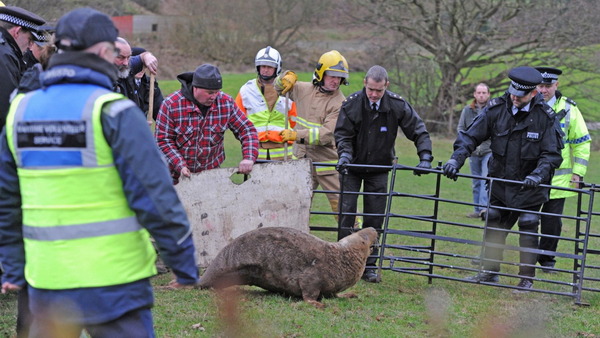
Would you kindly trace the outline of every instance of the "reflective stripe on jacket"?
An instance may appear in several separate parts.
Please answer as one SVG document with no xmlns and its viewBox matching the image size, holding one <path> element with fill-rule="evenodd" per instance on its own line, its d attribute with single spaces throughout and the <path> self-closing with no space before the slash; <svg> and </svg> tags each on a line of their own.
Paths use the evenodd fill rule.
<svg viewBox="0 0 600 338">
<path fill-rule="evenodd" d="M 279 132 L 286 128 L 285 118 L 286 110 L 286 99 L 287 101 L 288 129 L 291 129 L 296 125 L 291 116 L 296 116 L 296 104 L 291 100 L 284 97 L 279 97 L 272 110 L 269 110 L 268 104 L 257 83 L 257 79 L 252 79 L 242 86 L 236 98 L 236 103 L 241 110 L 245 112 L 249 119 L 254 125 L 257 131 L 260 143 L 269 141 L 282 144 L 283 142 Z"/>
<path fill-rule="evenodd" d="M 297 110 L 296 125 L 295 130 L 297 134 L 296 142 L 294 144 L 294 158 L 309 158 L 314 162 L 325 163 L 335 165 L 339 159 L 335 145 L 334 132 L 340 109 L 345 98 L 340 89 L 332 93 L 325 93 L 320 91 L 318 87 L 309 82 L 297 82 L 290 92 L 290 97 L 296 104 Z M 318 175 L 325 175 L 338 174 L 335 170 L 335 166 L 319 166 L 315 168 Z"/>
<path fill-rule="evenodd" d="M 117 285 L 135 281 L 152 276 L 155 272 L 155 252 L 150 242 L 148 233 L 138 222 L 125 197 L 122 181 L 115 167 L 112 150 L 104 138 L 101 122 L 102 109 L 121 110 L 130 106 L 132 102 L 117 94 L 95 85 L 63 84 L 49 87 L 45 90 L 17 96 L 9 113 L 6 129 L 8 144 L 16 162 L 22 199 L 23 221 L 23 233 L 26 257 L 25 274 L 27 280 L 34 288 L 56 290 Z"/>
<path fill-rule="evenodd" d="M 573 187 L 571 181 L 573 173 L 584 177 L 587 171 L 587 167 L 590 155 L 591 145 L 591 138 L 582 115 L 575 103 L 562 95 L 556 101 L 553 107 L 554 111 L 559 115 L 565 114 L 560 121 L 560 125 L 565 135 L 564 140 L 565 147 L 562 150 L 561 155 L 563 160 L 559 168 L 555 170 L 555 173 L 551 184 L 555 186 L 566 187 Z M 565 198 L 576 195 L 576 192 L 562 190 L 552 189 L 550 195 L 551 199 Z"/>
</svg>

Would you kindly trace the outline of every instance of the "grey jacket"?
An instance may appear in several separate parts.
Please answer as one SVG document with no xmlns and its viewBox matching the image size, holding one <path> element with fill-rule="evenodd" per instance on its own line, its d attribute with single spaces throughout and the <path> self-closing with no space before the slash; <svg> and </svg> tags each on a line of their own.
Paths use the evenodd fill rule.
<svg viewBox="0 0 600 338">
<path fill-rule="evenodd" d="M 458 134 L 462 131 L 466 131 L 472 123 L 476 116 L 482 111 L 484 107 L 477 107 L 475 100 L 473 100 L 469 105 L 465 106 L 461 113 L 457 128 Z M 480 144 L 473 152 L 470 156 L 483 156 L 491 152 L 490 145 L 492 140 L 488 139 Z"/>
</svg>

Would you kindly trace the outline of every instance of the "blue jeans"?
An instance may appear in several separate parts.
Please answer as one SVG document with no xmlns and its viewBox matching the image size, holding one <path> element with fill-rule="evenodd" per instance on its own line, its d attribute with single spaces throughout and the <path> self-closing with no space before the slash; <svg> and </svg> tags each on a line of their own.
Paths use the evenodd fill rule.
<svg viewBox="0 0 600 338">
<path fill-rule="evenodd" d="M 473 200 L 474 204 L 478 204 L 474 208 L 475 213 L 479 213 L 482 209 L 485 209 L 488 203 L 488 192 L 485 180 L 477 179 L 472 179 L 472 188 Z M 488 162 L 492 154 L 491 152 L 482 156 L 471 156 L 469 159 L 471 174 L 473 175 L 487 177 L 488 173 Z"/>
</svg>

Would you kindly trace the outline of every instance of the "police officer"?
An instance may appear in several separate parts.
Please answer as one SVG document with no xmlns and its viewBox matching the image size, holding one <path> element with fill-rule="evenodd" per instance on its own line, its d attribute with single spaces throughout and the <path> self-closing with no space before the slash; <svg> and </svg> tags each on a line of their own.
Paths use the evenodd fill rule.
<svg viewBox="0 0 600 338">
<path fill-rule="evenodd" d="M 389 166 L 393 163 L 395 142 L 399 127 L 407 138 L 414 142 L 420 161 L 417 167 L 431 169 L 432 153 L 432 144 L 424 123 L 408 102 L 398 95 L 387 90 L 389 83 L 387 71 L 383 67 L 375 65 L 369 69 L 364 80 L 364 89 L 351 95 L 343 102 L 334 132 L 339 159 L 336 168 L 340 173 L 344 191 L 351 194 L 344 194 L 341 207 L 342 213 L 356 213 L 358 195 L 352 193 L 359 191 L 364 181 L 364 192 L 383 194 L 387 192 L 388 168 L 345 167 L 349 164 L 361 164 L 375 166 Z M 364 206 L 363 211 L 367 214 L 384 214 L 387 196 L 366 194 L 363 198 Z M 380 281 L 373 267 L 378 259 L 374 257 L 369 257 L 366 263 L 367 267 L 363 274 L 362 279 L 368 282 L 376 282 Z M 342 238 L 349 235 L 355 222 L 355 216 L 342 215 L 340 223 L 341 227 L 339 237 Z M 384 217 L 379 216 L 365 216 L 363 226 L 381 229 Z M 372 254 L 377 255 L 376 248 Z"/>
<path fill-rule="evenodd" d="M 13 91 L 18 85 L 22 75 L 26 68 L 24 60 L 24 55 L 34 38 L 32 34 L 33 31 L 38 31 L 40 25 L 44 24 L 45 20 L 39 16 L 22 8 L 14 6 L 0 6 L 0 131 L 4 126 L 10 100 L 10 96 Z"/>
<path fill-rule="evenodd" d="M 591 139 L 584 119 L 579 109 L 574 101 L 564 96 L 557 89 L 559 84 L 558 77 L 563 73 L 560 69 L 549 67 L 537 67 L 536 69 L 541 72 L 543 79 L 542 83 L 537 86 L 538 91 L 542 94 L 546 103 L 554 109 L 560 122 L 560 126 L 564 134 L 564 140 L 565 146 L 562 151 L 563 160 L 560 166 L 555 172 L 551 185 L 569 188 L 578 188 L 586 173 L 590 155 Z M 562 215 L 566 198 L 577 194 L 571 191 L 552 189 L 550 193 L 550 200 L 542 205 L 542 212 Z M 541 215 L 541 233 L 546 235 L 561 236 L 562 218 L 557 216 Z M 551 273 L 556 262 L 554 255 L 538 255 L 538 262 L 543 267 L 542 271 Z M 556 238 L 540 237 L 539 250 L 556 251 L 559 240 Z"/>
<path fill-rule="evenodd" d="M 562 146 L 561 134 L 553 111 L 544 101 L 542 95 L 537 95 L 536 86 L 543 81 L 540 72 L 531 67 L 518 67 L 511 70 L 508 75 L 511 80 L 508 90 L 503 96 L 492 99 L 483 112 L 479 114 L 469 129 L 460 132 L 454 144 L 454 152 L 443 167 L 444 175 L 456 181 L 458 172 L 466 160 L 479 144 L 491 137 L 492 157 L 489 164 L 489 176 L 522 182 L 522 184 L 492 181 L 490 207 L 487 213 L 488 227 L 485 236 L 485 242 L 504 245 L 508 232 L 493 229 L 510 230 L 518 220 L 521 247 L 537 249 L 538 245 L 537 232 L 539 221 L 538 215 L 527 211 L 538 212 L 542 204 L 548 201 L 549 188 L 539 187 L 540 184 L 549 184 L 555 168 L 559 166 L 562 160 L 560 153 Z M 481 272 L 468 279 L 477 282 L 499 282 L 498 274 L 492 273 L 500 271 L 503 250 L 495 247 L 485 247 L 483 254 L 483 269 L 494 272 Z M 520 255 L 519 275 L 521 279 L 518 285 L 521 291 L 532 288 L 537 255 L 522 251 Z M 520 209 L 520 212 L 495 208 L 493 206 Z"/>
</svg>

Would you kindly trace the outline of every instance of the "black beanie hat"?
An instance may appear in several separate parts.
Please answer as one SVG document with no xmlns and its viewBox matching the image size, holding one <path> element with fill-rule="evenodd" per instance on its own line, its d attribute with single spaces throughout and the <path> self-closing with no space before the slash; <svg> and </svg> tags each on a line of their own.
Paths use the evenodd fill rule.
<svg viewBox="0 0 600 338">
<path fill-rule="evenodd" d="M 222 89 L 222 78 L 219 70 L 216 66 L 209 64 L 203 64 L 196 69 L 193 75 L 192 86 L 205 89 Z"/>
</svg>

